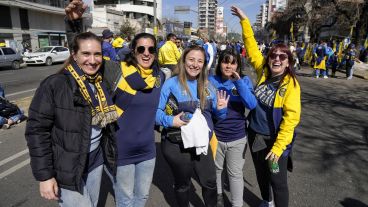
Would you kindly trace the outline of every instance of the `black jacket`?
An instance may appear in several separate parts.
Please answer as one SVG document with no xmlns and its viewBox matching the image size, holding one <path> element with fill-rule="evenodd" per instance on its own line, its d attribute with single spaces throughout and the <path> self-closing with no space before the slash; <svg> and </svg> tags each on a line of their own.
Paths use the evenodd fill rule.
<svg viewBox="0 0 368 207">
<path fill-rule="evenodd" d="M 87 156 L 89 152 L 91 137 L 91 109 L 88 103 L 83 98 L 75 81 L 72 76 L 63 74 L 56 74 L 50 76 L 43 81 L 36 92 L 29 109 L 29 116 L 25 134 L 30 153 L 32 172 L 37 181 L 44 181 L 54 177 L 57 181 L 59 187 L 75 191 L 82 192 L 82 176 L 86 166 Z M 103 149 L 105 162 L 110 170 L 115 174 L 116 170 L 116 146 L 114 133 L 115 131 L 115 124 L 109 124 L 102 132 L 101 145 Z"/>
</svg>

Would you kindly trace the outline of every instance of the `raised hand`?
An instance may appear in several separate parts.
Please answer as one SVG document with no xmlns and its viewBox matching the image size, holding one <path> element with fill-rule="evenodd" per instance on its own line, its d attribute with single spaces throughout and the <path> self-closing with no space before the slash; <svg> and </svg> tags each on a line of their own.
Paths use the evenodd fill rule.
<svg viewBox="0 0 368 207">
<path fill-rule="evenodd" d="M 226 95 L 226 91 L 220 90 L 221 91 L 217 91 L 217 110 L 220 110 L 226 108 L 230 97 L 229 95 Z"/>
<path fill-rule="evenodd" d="M 244 13 L 240 8 L 235 6 L 231 6 L 231 11 L 232 15 L 238 16 L 240 20 L 246 19 L 247 17 Z"/>
<path fill-rule="evenodd" d="M 66 15 L 69 20 L 76 20 L 81 18 L 86 9 L 87 9 L 88 5 L 82 2 L 84 1 L 80 0 L 72 0 L 67 6 L 65 9 L 65 11 Z"/>
<path fill-rule="evenodd" d="M 240 76 L 236 71 L 233 71 L 231 76 L 230 77 L 231 81 L 236 81 L 242 78 Z"/>
</svg>

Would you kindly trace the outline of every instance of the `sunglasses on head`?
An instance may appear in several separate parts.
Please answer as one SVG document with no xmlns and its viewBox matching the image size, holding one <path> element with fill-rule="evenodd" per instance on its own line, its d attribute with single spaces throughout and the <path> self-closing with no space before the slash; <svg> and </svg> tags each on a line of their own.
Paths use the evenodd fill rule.
<svg viewBox="0 0 368 207">
<path fill-rule="evenodd" d="M 280 60 L 283 61 L 287 59 L 288 59 L 288 55 L 286 54 L 281 54 L 271 53 L 270 56 L 271 59 L 276 59 L 278 56 Z"/>
<path fill-rule="evenodd" d="M 143 54 L 145 52 L 146 48 L 147 47 L 141 46 L 137 47 L 136 49 L 139 54 Z M 156 49 L 152 46 L 150 47 L 148 47 L 148 51 L 150 54 L 154 54 L 156 53 Z"/>
</svg>

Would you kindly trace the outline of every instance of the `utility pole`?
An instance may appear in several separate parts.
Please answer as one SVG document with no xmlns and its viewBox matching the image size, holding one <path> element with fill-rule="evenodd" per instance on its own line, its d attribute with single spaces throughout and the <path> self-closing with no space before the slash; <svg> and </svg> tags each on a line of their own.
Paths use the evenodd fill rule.
<svg viewBox="0 0 368 207">
<path fill-rule="evenodd" d="M 158 31 L 157 24 L 157 19 L 156 21 L 157 15 L 157 10 L 156 5 L 157 7 L 156 0 L 153 0 L 154 5 L 153 6 L 154 19 L 153 26 L 153 32 L 155 37 L 157 38 Z"/>
</svg>

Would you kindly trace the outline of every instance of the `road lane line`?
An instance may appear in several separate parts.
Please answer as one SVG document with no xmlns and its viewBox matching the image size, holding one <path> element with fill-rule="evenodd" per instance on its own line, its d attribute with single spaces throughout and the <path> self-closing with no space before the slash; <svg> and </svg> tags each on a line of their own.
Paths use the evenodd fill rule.
<svg viewBox="0 0 368 207">
<path fill-rule="evenodd" d="M 1 73 L 0 76 L 7 75 L 13 75 L 15 73 Z"/>
<path fill-rule="evenodd" d="M 26 149 L 13 155 L 1 161 L 0 162 L 0 167 L 5 164 L 27 153 L 28 153 L 28 149 Z"/>
<path fill-rule="evenodd" d="M 34 89 L 24 90 L 26 91 L 21 91 L 9 94 L 6 94 L 6 97 L 18 95 L 24 93 L 35 91 L 37 88 L 32 88 Z"/>
<path fill-rule="evenodd" d="M 28 159 L 22 162 L 7 170 L 0 174 L 0 179 L 1 179 L 13 173 L 23 167 L 29 164 L 30 163 L 30 159 L 28 157 Z"/>
</svg>

